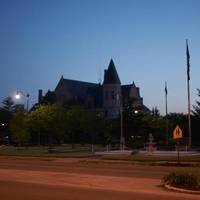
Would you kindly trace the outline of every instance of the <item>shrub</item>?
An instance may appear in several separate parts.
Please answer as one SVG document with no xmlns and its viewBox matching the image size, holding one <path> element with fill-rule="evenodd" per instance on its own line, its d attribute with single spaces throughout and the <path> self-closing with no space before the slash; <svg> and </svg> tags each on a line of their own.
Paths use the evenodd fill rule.
<svg viewBox="0 0 200 200">
<path fill-rule="evenodd" d="M 200 190 L 200 176 L 197 174 L 190 172 L 171 172 L 171 173 L 163 177 L 164 183 L 165 184 L 185 189 L 194 190 Z"/>
</svg>

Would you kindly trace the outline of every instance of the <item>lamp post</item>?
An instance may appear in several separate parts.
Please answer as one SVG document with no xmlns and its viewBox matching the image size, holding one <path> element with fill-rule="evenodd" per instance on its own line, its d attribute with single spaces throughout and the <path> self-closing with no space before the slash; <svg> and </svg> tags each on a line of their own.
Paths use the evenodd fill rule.
<svg viewBox="0 0 200 200">
<path fill-rule="evenodd" d="M 19 91 L 17 91 L 15 95 L 15 97 L 17 100 L 21 99 L 21 96 L 24 96 L 26 99 L 26 110 L 28 113 L 29 109 L 29 102 L 30 94 L 28 93 L 24 94 L 23 92 Z"/>
<path fill-rule="evenodd" d="M 123 108 L 121 105 L 120 112 L 120 118 L 121 124 L 120 122 L 121 126 L 121 130 L 120 141 L 120 150 L 123 151 L 124 150 L 125 140 L 123 133 Z"/>
</svg>

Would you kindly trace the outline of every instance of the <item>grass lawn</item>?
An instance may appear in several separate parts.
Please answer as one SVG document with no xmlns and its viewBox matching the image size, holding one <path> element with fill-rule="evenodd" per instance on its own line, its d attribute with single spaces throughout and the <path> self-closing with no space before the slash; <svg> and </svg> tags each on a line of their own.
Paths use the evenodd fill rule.
<svg viewBox="0 0 200 200">
<path fill-rule="evenodd" d="M 28 156 L 32 157 L 36 156 L 43 157 L 84 157 L 91 156 L 92 154 L 91 150 L 87 147 L 89 146 L 81 147 L 80 146 L 73 148 L 70 147 L 72 146 L 66 146 L 52 147 L 54 148 L 52 152 L 50 152 L 50 150 L 48 146 L 21 147 L 7 146 L 0 146 L 0 156 Z"/>
<path fill-rule="evenodd" d="M 170 157 L 162 156 L 164 157 L 158 156 L 151 156 L 135 154 L 133 155 L 106 155 L 98 156 L 91 152 L 91 145 L 84 145 L 86 146 L 79 145 L 75 145 L 73 149 L 70 145 L 65 145 L 63 146 L 53 147 L 55 151 L 53 151 L 53 153 L 49 151 L 49 147 L 45 146 L 23 147 L 4 146 L 0 146 L 0 156 L 10 156 L 43 157 L 51 157 L 51 158 L 55 157 L 60 157 L 65 158 L 69 157 L 80 158 L 88 158 L 95 157 L 98 162 L 104 162 L 111 161 L 116 162 L 114 161 L 126 163 L 128 162 L 131 163 L 139 163 L 145 165 L 155 165 L 172 166 L 176 166 L 177 164 L 177 157 L 175 156 Z M 200 167 L 200 156 L 186 156 L 184 157 L 180 157 L 180 160 L 181 166 L 191 166 Z M 90 161 L 93 162 L 94 159 Z"/>
</svg>

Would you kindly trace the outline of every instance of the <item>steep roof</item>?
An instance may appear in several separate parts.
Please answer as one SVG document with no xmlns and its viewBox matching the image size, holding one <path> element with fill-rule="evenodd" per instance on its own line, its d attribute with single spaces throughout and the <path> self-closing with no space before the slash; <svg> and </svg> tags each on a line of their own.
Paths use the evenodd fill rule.
<svg viewBox="0 0 200 200">
<path fill-rule="evenodd" d="M 77 97 L 78 98 L 84 98 L 86 95 L 88 88 L 95 87 L 99 86 L 97 85 L 99 84 L 87 82 L 75 80 L 67 79 L 65 79 L 62 77 L 59 82 L 55 90 L 56 91 L 59 86 L 59 85 L 64 84 L 66 88 L 70 91 L 72 95 Z"/>
<path fill-rule="evenodd" d="M 147 106 L 143 105 L 143 112 L 147 114 L 150 114 L 151 112 L 151 111 Z"/>
<path fill-rule="evenodd" d="M 104 80 L 103 84 L 121 84 L 119 77 L 114 64 L 113 60 L 111 59 L 107 70 L 104 70 Z"/>
<path fill-rule="evenodd" d="M 136 86 L 134 82 L 132 84 L 124 85 L 121 86 L 122 90 L 122 95 L 124 98 L 127 97 L 141 98 L 139 92 L 139 88 L 137 87 Z"/>
</svg>

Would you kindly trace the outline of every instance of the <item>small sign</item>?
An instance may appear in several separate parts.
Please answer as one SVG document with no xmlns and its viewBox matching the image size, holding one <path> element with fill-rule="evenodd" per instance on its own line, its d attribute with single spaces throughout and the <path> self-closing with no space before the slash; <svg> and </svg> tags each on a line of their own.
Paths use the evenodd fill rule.
<svg viewBox="0 0 200 200">
<path fill-rule="evenodd" d="M 184 137 L 182 135 L 182 131 L 180 127 L 177 125 L 173 132 L 173 139 L 178 139 Z"/>
</svg>

